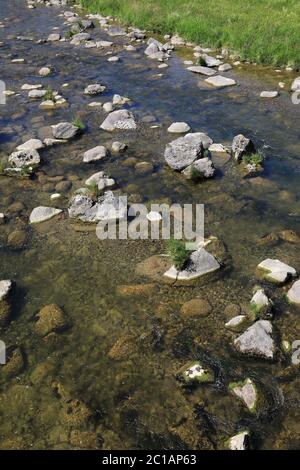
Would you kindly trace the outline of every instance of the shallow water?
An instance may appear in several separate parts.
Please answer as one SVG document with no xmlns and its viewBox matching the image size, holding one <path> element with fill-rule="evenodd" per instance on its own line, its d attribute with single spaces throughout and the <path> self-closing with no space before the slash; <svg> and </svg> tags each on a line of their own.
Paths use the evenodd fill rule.
<svg viewBox="0 0 300 470">
<path fill-rule="evenodd" d="M 267 101 L 258 99 L 259 91 L 277 86 L 278 81 L 285 81 L 287 90 L 294 75 L 244 65 L 227 74 L 237 80 L 240 86 L 217 91 L 199 86 L 199 78 L 184 69 L 181 54 L 172 56 L 168 68 L 162 71 L 143 55 L 143 47 L 136 53 L 123 51 L 126 38 L 114 38 L 114 49 L 121 59 L 119 63 L 109 63 L 103 51 L 71 46 L 68 42 L 36 45 L 35 40 L 47 37 L 54 26 L 66 31 L 60 8 L 26 9 L 25 1 L 0 1 L 1 22 L 0 39 L 4 44 L 0 49 L 1 80 L 21 95 L 7 98 L 7 106 L 0 106 L 0 157 L 9 154 L 16 146 L 30 138 L 47 136 L 49 125 L 80 116 L 87 126 L 87 133 L 73 142 L 42 151 L 43 164 L 35 179 L 26 181 L 0 176 L 0 212 L 9 213 L 8 223 L 0 226 L 0 279 L 14 279 L 17 285 L 13 308 L 13 321 L 0 333 L 7 346 L 21 346 L 25 359 L 23 371 L 9 379 L 0 374 L 0 425 L 1 447 L 42 449 L 73 448 L 134 449 L 221 448 L 227 438 L 246 427 L 253 431 L 253 445 L 259 449 L 300 447 L 298 369 L 282 378 L 290 363 L 290 355 L 279 354 L 273 363 L 240 357 L 230 346 L 233 335 L 224 328 L 226 307 L 231 304 L 247 305 L 256 282 L 255 268 L 265 257 L 278 258 L 300 270 L 299 245 L 281 241 L 274 245 L 257 245 L 257 237 L 287 228 L 300 231 L 299 195 L 300 107 L 292 104 L 290 94 L 283 90 L 279 99 Z M 32 228 L 28 227 L 28 216 L 36 205 L 50 205 L 50 196 L 57 183 L 50 177 L 61 176 L 73 186 L 55 206 L 66 209 L 71 195 L 89 175 L 102 169 L 114 177 L 123 192 L 129 194 L 128 185 L 134 183 L 136 187 L 130 197 L 146 202 L 159 201 L 204 203 L 206 208 L 206 234 L 218 236 L 224 243 L 230 257 L 230 266 L 222 275 L 200 287 L 188 288 L 157 285 L 153 295 L 143 298 L 124 298 L 115 293 L 118 285 L 150 282 L 134 274 L 137 263 L 164 251 L 163 243 L 146 241 L 98 241 L 94 231 L 70 222 L 66 210 L 62 216 Z M 188 122 L 194 131 L 205 131 L 217 142 L 228 144 L 240 132 L 252 138 L 267 156 L 264 176 L 244 181 L 234 165 L 220 157 L 214 160 L 219 174 L 214 180 L 195 185 L 166 169 L 163 158 L 164 145 L 175 137 L 165 131 L 176 120 Z M 93 99 L 83 95 L 84 88 L 93 81 L 107 85 L 107 92 L 94 100 L 107 101 L 116 93 L 131 97 L 130 108 L 139 120 L 144 122 L 137 133 L 123 132 L 106 133 L 98 128 L 105 116 L 104 110 L 86 106 Z M 265 285 L 277 305 L 274 324 L 281 339 L 300 340 L 299 311 L 283 301 L 283 289 Z M 64 308 L 71 327 L 63 333 L 42 340 L 34 331 L 35 317 L 41 307 L 54 302 Z M 198 358 L 215 369 L 216 381 L 189 393 L 175 380 L 175 371 L 192 358 Z M 25 83 L 44 83 L 60 91 L 68 101 L 68 107 L 49 112 L 39 110 L 39 101 L 29 102 L 20 85 Z M 256 415 L 250 414 L 227 390 L 228 383 L 250 376 L 262 389 L 263 403 Z M 112 156 L 95 166 L 82 164 L 82 152 L 99 144 L 109 145 L 116 140 L 128 141 L 128 151 L 123 156 Z M 213 307 L 210 316 L 187 320 L 180 315 L 181 304 L 195 297 L 207 298 Z M 28 242 L 23 250 L 13 250 L 7 246 L 7 236 L 19 227 L 28 231 Z M 123 165 L 128 156 L 155 164 L 153 174 L 138 176 L 133 166 Z M 118 360 L 110 359 L 108 353 L 117 340 L 128 334 L 125 351 Z M 53 66 L 56 72 L 47 78 L 38 77 L 38 69 L 44 65 Z M 98 27 L 90 32 L 93 38 L 108 39 Z M 35 41 L 17 40 L 18 35 L 34 36 Z M 11 58 L 25 58 L 25 64 L 12 64 Z M 15 202 L 22 202 L 23 206 L 16 209 Z"/>
</svg>

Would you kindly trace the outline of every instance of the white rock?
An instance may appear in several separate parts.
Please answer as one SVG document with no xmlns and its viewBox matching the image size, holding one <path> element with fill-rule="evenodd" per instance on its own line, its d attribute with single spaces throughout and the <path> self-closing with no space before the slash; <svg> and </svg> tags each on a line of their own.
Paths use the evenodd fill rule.
<svg viewBox="0 0 300 470">
<path fill-rule="evenodd" d="M 61 198 L 61 194 L 59 193 L 53 193 L 50 197 L 51 200 L 56 200 Z"/>
<path fill-rule="evenodd" d="M 190 128 L 190 127 L 187 123 L 183 122 L 174 122 L 176 123 L 172 123 L 167 130 L 171 133 L 182 133 L 189 132 Z"/>
<path fill-rule="evenodd" d="M 256 388 L 254 384 L 250 378 L 247 378 L 244 383 L 240 384 L 236 384 L 232 385 L 231 390 L 235 395 L 241 399 L 250 411 L 253 411 L 257 402 L 257 393 Z"/>
<path fill-rule="evenodd" d="M 162 217 L 160 213 L 155 211 L 150 211 L 146 216 L 149 221 L 152 222 L 157 222 L 163 219 L 162 218 Z"/>
<path fill-rule="evenodd" d="M 179 281 L 189 281 L 193 280 L 220 269 L 220 265 L 213 255 L 212 255 L 203 248 L 199 250 L 192 252 L 187 262 L 187 267 L 179 272 L 174 265 L 168 271 L 164 273 L 164 276 L 171 279 Z"/>
<path fill-rule="evenodd" d="M 232 66 L 230 64 L 226 63 L 227 64 L 223 64 L 219 65 L 218 70 L 218 71 L 222 72 L 226 72 L 232 69 Z"/>
<path fill-rule="evenodd" d="M 114 106 L 112 102 L 107 102 L 103 104 L 103 108 L 105 112 L 109 113 L 113 111 L 114 110 Z"/>
<path fill-rule="evenodd" d="M 42 85 L 40 84 L 24 84 L 23 86 L 22 84 L 21 90 L 25 90 L 28 91 L 36 89 L 41 89 L 42 87 Z"/>
<path fill-rule="evenodd" d="M 44 144 L 41 140 L 37 139 L 31 139 L 18 146 L 17 149 L 18 151 L 23 150 L 38 150 L 44 148 Z"/>
<path fill-rule="evenodd" d="M 31 99 L 39 99 L 45 96 L 47 92 L 46 90 L 34 89 L 29 91 L 28 96 Z"/>
<path fill-rule="evenodd" d="M 279 95 L 278 91 L 263 91 L 260 93 L 260 97 L 263 98 L 274 98 L 278 96 L 279 96 Z"/>
<path fill-rule="evenodd" d="M 211 145 L 210 146 L 208 150 L 211 152 L 222 153 L 227 153 L 227 150 L 222 144 L 214 143 Z"/>
<path fill-rule="evenodd" d="M 263 289 L 258 289 L 253 296 L 250 302 L 250 304 L 254 305 L 258 311 L 259 311 L 265 307 L 269 307 L 272 305 L 272 301 L 267 297 Z"/>
<path fill-rule="evenodd" d="M 102 107 L 102 103 L 100 102 L 92 102 L 87 105 L 90 107 Z"/>
<path fill-rule="evenodd" d="M 100 84 L 92 84 L 88 86 L 87 86 L 84 91 L 84 94 L 92 96 L 97 95 L 101 93 L 106 90 L 106 87 Z"/>
<path fill-rule="evenodd" d="M 44 77 L 49 75 L 50 73 L 51 75 L 51 69 L 48 67 L 43 67 L 38 71 L 40 72 L 38 72 L 40 76 Z"/>
<path fill-rule="evenodd" d="M 88 163 L 101 160 L 101 159 L 105 158 L 108 154 L 108 153 L 107 149 L 103 146 L 97 146 L 85 152 L 83 156 L 83 162 Z"/>
<path fill-rule="evenodd" d="M 278 283 L 282 283 L 286 281 L 290 277 L 295 277 L 297 273 L 295 269 L 277 259 L 267 259 L 258 264 L 258 268 L 265 271 L 265 278 L 273 282 Z"/>
<path fill-rule="evenodd" d="M 216 75 L 216 76 L 205 79 L 205 82 L 217 88 L 227 87 L 230 86 L 236 85 L 236 81 L 232 79 L 225 77 L 224 77 L 220 75 Z"/>
<path fill-rule="evenodd" d="M 244 333 L 234 340 L 234 345 L 238 351 L 244 354 L 262 357 L 268 359 L 273 359 L 275 350 L 274 342 L 271 335 L 273 330 L 272 324 L 266 320 L 259 320 L 247 329 Z"/>
<path fill-rule="evenodd" d="M 113 57 L 109 57 L 107 60 L 110 62 L 117 62 L 121 59 L 117 56 L 111 56 Z"/>
<path fill-rule="evenodd" d="M 30 215 L 30 216 L 29 220 L 31 224 L 38 223 L 48 220 L 57 215 L 61 213 L 63 211 L 60 209 L 53 208 L 51 207 L 40 206 L 35 208 L 34 208 Z"/>
<path fill-rule="evenodd" d="M 100 41 L 96 42 L 97 47 L 100 48 L 107 48 L 112 46 L 114 42 L 108 41 L 102 40 L 104 41 Z"/>
<path fill-rule="evenodd" d="M 242 431 L 236 435 L 231 437 L 228 442 L 229 449 L 235 451 L 235 450 L 240 451 L 246 450 L 248 446 L 249 435 L 248 431 Z"/>
<path fill-rule="evenodd" d="M 293 82 L 291 88 L 292 91 L 295 91 L 300 89 L 300 77 L 297 77 Z"/>
<path fill-rule="evenodd" d="M 133 130 L 137 128 L 137 126 L 133 114 L 127 110 L 118 110 L 110 113 L 101 125 L 100 128 L 107 131 L 112 131 L 116 129 L 127 130 Z"/>
<path fill-rule="evenodd" d="M 122 96 L 118 94 L 114 94 L 112 102 L 115 105 L 121 105 L 126 104 L 129 100 L 130 102 L 129 98 Z"/>
<path fill-rule="evenodd" d="M 240 326 L 243 323 L 246 318 L 246 316 L 244 315 L 238 315 L 230 319 L 226 324 L 225 322 L 225 327 L 230 328 L 228 329 L 233 328 Z"/>
<path fill-rule="evenodd" d="M 12 288 L 13 284 L 11 280 L 1 280 L 0 283 L 0 301 L 5 300 L 10 293 Z"/>
<path fill-rule="evenodd" d="M 300 304 L 300 280 L 299 280 L 295 282 L 289 290 L 287 294 L 287 299 L 288 297 L 289 302 L 296 304 Z"/>
<path fill-rule="evenodd" d="M 48 43 L 49 42 L 59 41 L 61 39 L 61 35 L 58 33 L 53 33 L 49 35 L 47 39 Z"/>
</svg>

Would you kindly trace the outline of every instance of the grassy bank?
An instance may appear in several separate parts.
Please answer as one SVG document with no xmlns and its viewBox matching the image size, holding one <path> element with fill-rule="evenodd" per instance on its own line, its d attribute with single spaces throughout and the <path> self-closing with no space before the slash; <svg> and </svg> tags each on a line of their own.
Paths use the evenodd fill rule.
<svg viewBox="0 0 300 470">
<path fill-rule="evenodd" d="M 125 23 L 160 33 L 177 33 L 186 39 L 205 46 L 218 47 L 225 46 L 238 53 L 244 58 L 261 63 L 277 65 L 289 65 L 300 66 L 300 37 L 299 32 L 300 0 L 81 0 L 81 5 L 90 12 L 116 16 Z"/>
</svg>

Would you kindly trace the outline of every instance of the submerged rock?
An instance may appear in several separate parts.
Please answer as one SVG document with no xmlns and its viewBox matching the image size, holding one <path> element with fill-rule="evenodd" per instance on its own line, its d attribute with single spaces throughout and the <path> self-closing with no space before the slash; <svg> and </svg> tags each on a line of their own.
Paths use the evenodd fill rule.
<svg viewBox="0 0 300 470">
<path fill-rule="evenodd" d="M 63 311 L 60 307 L 55 304 L 51 304 L 44 307 L 39 311 L 35 325 L 35 329 L 39 336 L 44 337 L 53 332 L 57 333 L 63 331 L 68 325 L 65 315 Z"/>
<path fill-rule="evenodd" d="M 283 283 L 287 281 L 290 277 L 295 277 L 297 273 L 295 269 L 284 263 L 276 259 L 267 259 L 258 264 L 258 269 L 264 273 L 264 278 L 272 282 L 277 283 Z"/>
<path fill-rule="evenodd" d="M 208 149 L 213 142 L 207 134 L 201 133 L 190 133 L 182 137 L 178 138 L 167 145 L 164 153 L 164 157 L 167 163 L 172 169 L 177 170 L 182 170 L 193 163 L 197 159 L 202 158 L 204 150 Z"/>
<path fill-rule="evenodd" d="M 214 374 L 212 370 L 203 367 L 200 362 L 196 361 L 192 361 L 181 368 L 176 374 L 179 379 L 188 384 L 207 383 L 214 383 Z"/>
<path fill-rule="evenodd" d="M 278 96 L 279 96 L 279 92 L 277 91 L 263 91 L 260 93 L 260 97 L 262 98 L 266 98 L 269 99 L 274 98 Z"/>
<path fill-rule="evenodd" d="M 297 77 L 293 82 L 291 87 L 291 91 L 295 91 L 300 90 L 300 77 Z"/>
<path fill-rule="evenodd" d="M 31 224 L 44 222 L 61 213 L 62 211 L 63 210 L 54 208 L 50 207 L 40 206 L 38 207 L 37 207 L 31 212 L 29 220 Z"/>
<path fill-rule="evenodd" d="M 289 290 L 287 294 L 287 298 L 289 302 L 295 304 L 300 305 L 300 280 L 299 280 L 295 282 Z"/>
<path fill-rule="evenodd" d="M 250 411 L 255 411 L 258 399 L 256 386 L 254 384 L 250 378 L 248 378 L 243 382 L 233 383 L 229 384 L 229 388 L 232 392 L 235 395 L 240 398 Z"/>
<path fill-rule="evenodd" d="M 203 299 L 197 299 L 197 298 L 189 301 L 183 304 L 181 308 L 181 314 L 182 316 L 187 318 L 194 317 L 204 317 L 208 316 L 211 312 L 212 308 L 210 304 L 207 300 Z"/>
<path fill-rule="evenodd" d="M 126 110 L 118 110 L 109 114 L 100 127 L 104 130 L 108 131 L 112 131 L 116 129 L 127 130 L 135 130 L 137 127 L 134 116 L 130 111 Z"/>
<path fill-rule="evenodd" d="M 241 353 L 260 357 L 268 359 L 273 359 L 275 351 L 275 345 L 272 336 L 273 329 L 272 325 L 269 321 L 265 320 L 259 320 L 247 329 L 244 333 L 234 340 L 234 345 L 237 350 Z"/>
</svg>

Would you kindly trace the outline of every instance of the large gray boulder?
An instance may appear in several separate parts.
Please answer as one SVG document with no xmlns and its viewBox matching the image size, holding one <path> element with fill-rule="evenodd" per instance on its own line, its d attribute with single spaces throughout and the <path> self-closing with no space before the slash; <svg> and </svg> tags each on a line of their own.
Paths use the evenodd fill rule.
<svg viewBox="0 0 300 470">
<path fill-rule="evenodd" d="M 132 130 L 136 129 L 137 125 L 134 116 L 130 111 L 126 110 L 118 110 L 110 113 L 101 125 L 100 128 L 107 131 L 112 131 L 116 129 L 125 130 Z"/>
<path fill-rule="evenodd" d="M 247 355 L 256 356 L 268 359 L 273 359 L 275 351 L 275 346 L 274 341 L 271 335 L 273 330 L 272 324 L 266 320 L 259 320 L 247 329 L 244 333 L 234 340 L 234 345 L 237 350 L 242 353 Z"/>
<path fill-rule="evenodd" d="M 14 152 L 9 156 L 8 161 L 13 168 L 20 168 L 20 169 L 24 168 L 38 165 L 40 162 L 40 157 L 39 153 L 35 150 L 33 149 L 29 149 L 31 150 L 21 150 Z"/>
<path fill-rule="evenodd" d="M 241 134 L 240 134 L 236 136 L 235 136 L 232 143 L 232 152 L 234 157 L 236 161 L 240 161 L 244 155 L 247 155 L 252 153 L 255 152 L 255 147 L 252 141 L 248 138 Z"/>
<path fill-rule="evenodd" d="M 181 137 L 167 144 L 164 154 L 164 157 L 167 163 L 172 169 L 177 170 L 182 170 L 193 163 L 196 160 L 203 156 L 203 151 L 208 148 L 213 142 L 211 138 L 203 133 L 190 133 L 182 137 Z"/>
<path fill-rule="evenodd" d="M 126 218 L 127 212 L 127 206 L 125 202 L 122 198 L 116 197 L 112 191 L 106 191 L 103 196 L 99 197 L 95 203 L 90 197 L 84 195 L 78 194 L 72 198 L 69 209 L 69 214 L 70 218 L 78 219 L 84 222 L 96 223 L 101 221 L 120 220 Z"/>
<path fill-rule="evenodd" d="M 71 139 L 77 135 L 79 131 L 79 128 L 71 123 L 67 122 L 61 122 L 60 124 L 54 125 L 51 126 L 53 135 L 54 138 L 58 139 L 67 140 Z"/>
</svg>

